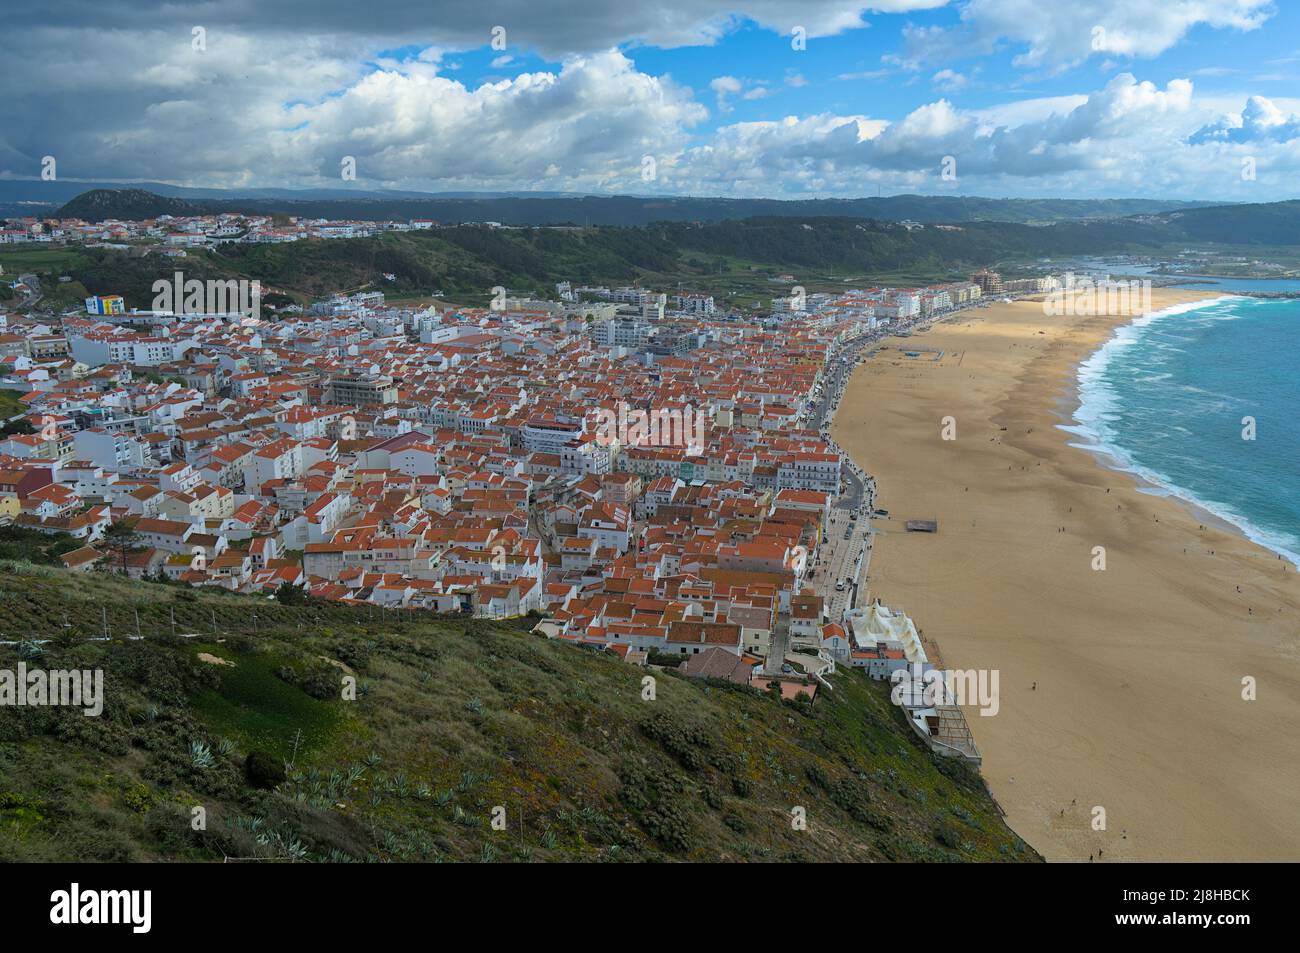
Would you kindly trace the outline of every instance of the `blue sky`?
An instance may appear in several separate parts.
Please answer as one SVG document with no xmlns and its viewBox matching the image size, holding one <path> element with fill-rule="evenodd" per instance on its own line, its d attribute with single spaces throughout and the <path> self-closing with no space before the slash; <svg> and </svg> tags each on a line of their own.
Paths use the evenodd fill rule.
<svg viewBox="0 0 1300 953">
<path fill-rule="evenodd" d="M 952 5 L 900 14 L 869 14 L 869 26 L 811 40 L 803 52 L 792 50 L 790 37 L 745 19 L 714 44 L 663 49 L 630 41 L 619 46 L 642 72 L 666 75 L 703 92 L 718 75 L 734 76 L 770 90 L 762 99 L 729 98 L 730 113 L 715 111 L 702 133 L 725 123 L 816 112 L 861 113 L 895 120 L 941 96 L 973 110 L 1031 98 L 1074 95 L 1100 85 L 1117 72 L 1139 68 L 1143 79 L 1162 85 L 1175 78 L 1192 77 L 1203 92 L 1236 95 L 1243 92 L 1286 97 L 1300 97 L 1300 5 L 1274 7 L 1265 27 L 1247 32 L 1195 24 L 1178 44 L 1150 59 L 1099 56 L 1062 71 L 1012 65 L 1024 46 L 1007 40 L 996 53 L 953 58 L 928 69 L 910 69 L 893 61 L 908 56 L 905 28 L 952 27 L 960 24 L 960 5 Z M 506 66 L 491 65 L 502 55 L 485 47 L 454 56 L 460 80 L 473 84 L 510 77 L 526 71 L 557 69 L 562 62 L 531 52 L 516 51 Z M 958 88 L 933 77 L 944 69 L 954 70 L 966 81 Z M 790 85 L 791 76 L 804 80 L 803 85 Z M 418 46 L 402 51 L 413 56 Z"/>
<path fill-rule="evenodd" d="M 15 18 L 0 74 L 19 95 L 0 101 L 0 177 L 29 177 L 44 155 L 58 156 L 62 176 L 229 187 L 338 185 L 340 160 L 351 156 L 359 175 L 345 187 L 797 196 L 959 191 L 967 194 L 1204 197 L 1268 200 L 1291 197 L 1300 165 L 1300 9 L 1266 0 L 952 0 L 875 0 L 873 7 L 827 0 L 648 0 L 642 3 L 493 0 L 447 8 L 404 0 L 204 3 L 107 0 Z M 807 32 L 806 49 L 791 48 L 795 26 Z M 957 172 L 948 180 L 939 173 L 946 159 Z M 494 29 L 506 48 L 488 45 Z"/>
</svg>

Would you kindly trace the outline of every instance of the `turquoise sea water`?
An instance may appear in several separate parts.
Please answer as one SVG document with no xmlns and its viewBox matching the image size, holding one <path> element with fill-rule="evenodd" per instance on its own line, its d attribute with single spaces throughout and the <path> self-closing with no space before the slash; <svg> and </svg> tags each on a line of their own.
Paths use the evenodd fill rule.
<svg viewBox="0 0 1300 953">
<path fill-rule="evenodd" d="M 1226 297 L 1149 314 L 1122 328 L 1078 369 L 1080 406 L 1067 430 L 1083 438 L 1078 444 L 1108 453 L 1122 469 L 1136 473 L 1161 493 L 1183 498 L 1234 524 L 1249 537 L 1300 566 L 1300 301 Z M 1243 439 L 1244 417 L 1255 418 L 1255 440 Z"/>
</svg>

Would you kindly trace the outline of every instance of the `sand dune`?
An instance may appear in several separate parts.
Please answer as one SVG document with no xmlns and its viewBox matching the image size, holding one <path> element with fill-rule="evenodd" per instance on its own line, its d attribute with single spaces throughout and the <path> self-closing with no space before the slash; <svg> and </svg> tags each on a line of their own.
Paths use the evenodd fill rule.
<svg viewBox="0 0 1300 953">
<path fill-rule="evenodd" d="M 1001 711 L 993 718 L 967 712 L 984 757 L 984 774 L 1014 829 L 1051 860 L 1175 860 L 1299 860 L 1300 844 L 1300 574 L 1266 550 L 1173 500 L 1139 492 L 1134 478 L 1106 469 L 1059 427 L 1074 408 L 1074 371 L 1124 317 L 1045 317 L 1040 303 L 1020 302 L 971 311 L 904 344 L 943 350 L 942 359 L 905 358 L 898 340 L 855 372 L 835 421 L 834 436 L 878 481 L 881 502 L 894 519 L 878 520 L 870 595 L 905 609 L 941 648 L 947 667 L 1000 669 Z M 907 534 L 900 523 L 907 518 L 938 518 L 938 534 Z M 1155 308 L 1203 295 L 1156 291 Z M 1258 680 L 1258 701 L 1242 700 L 1243 675 Z M 955 417 L 957 440 L 941 440 L 941 419 Z M 1106 831 L 1091 830 L 1092 807 L 1106 810 Z M 1106 570 L 1092 569 L 1097 545 L 1105 548 Z"/>
</svg>

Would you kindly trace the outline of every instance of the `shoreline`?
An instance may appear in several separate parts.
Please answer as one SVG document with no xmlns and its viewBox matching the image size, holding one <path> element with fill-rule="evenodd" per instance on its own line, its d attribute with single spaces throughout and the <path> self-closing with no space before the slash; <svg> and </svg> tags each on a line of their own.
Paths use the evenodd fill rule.
<svg viewBox="0 0 1300 953">
<path fill-rule="evenodd" d="M 985 759 L 984 776 L 1014 829 L 1049 860 L 1280 860 L 1300 857 L 1300 770 L 1291 754 L 1300 752 L 1300 656 L 1290 624 L 1300 613 L 1300 576 L 1232 525 L 1208 519 L 1177 495 L 1151 493 L 1135 473 L 1110 467 L 1060 424 L 1074 422 L 1079 367 L 1132 317 L 1044 317 L 1040 303 L 1017 302 L 954 316 L 909 339 L 945 350 L 940 363 L 908 362 L 892 337 L 872 360 L 856 369 L 832 426 L 840 445 L 876 477 L 880 500 L 896 518 L 879 520 L 868 596 L 908 611 L 953 667 L 998 669 L 1002 676 L 1002 712 L 994 718 L 969 718 Z M 1156 310 L 1223 294 L 1155 289 Z M 934 536 L 902 532 L 903 519 L 939 517 L 940 529 Z M 1243 673 L 1272 686 L 1251 704 L 1240 699 Z M 939 441 L 940 420 L 947 415 L 958 421 L 958 440 Z M 1104 807 L 1109 817 L 1107 831 L 1092 830 L 1091 808 Z M 1097 545 L 1105 549 L 1105 573 L 1088 565 Z"/>
<path fill-rule="evenodd" d="M 1094 424 L 1081 418 L 1080 413 L 1088 407 L 1089 389 L 1095 382 L 1085 378 L 1090 371 L 1100 377 L 1114 355 L 1113 349 L 1127 330 L 1135 336 L 1144 328 L 1161 320 L 1242 298 L 1250 299 L 1245 295 L 1204 293 L 1208 296 L 1195 302 L 1182 303 L 1144 314 L 1130 316 L 1127 322 L 1117 323 L 1108 338 L 1092 353 L 1082 357 L 1075 364 L 1073 398 L 1062 403 L 1060 429 L 1074 438 L 1069 445 L 1090 452 L 1105 469 L 1129 476 L 1137 483 L 1139 490 L 1180 502 L 1203 523 L 1211 523 L 1228 530 L 1288 561 L 1300 570 L 1300 554 L 1270 541 L 1271 531 L 1257 526 L 1248 516 L 1220 511 L 1221 503 L 1201 499 L 1168 475 L 1142 466 L 1133 461 L 1125 448 L 1106 440 Z M 1095 368 L 1087 366 L 1100 358 Z"/>
</svg>

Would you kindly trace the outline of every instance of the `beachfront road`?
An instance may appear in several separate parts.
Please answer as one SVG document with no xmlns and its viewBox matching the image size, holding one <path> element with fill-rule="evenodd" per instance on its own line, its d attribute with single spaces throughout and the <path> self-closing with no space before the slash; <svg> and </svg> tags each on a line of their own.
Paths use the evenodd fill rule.
<svg viewBox="0 0 1300 953">
<path fill-rule="evenodd" d="M 874 505 L 874 482 L 844 454 L 841 481 L 841 492 L 834 502 L 826 533 L 826 542 L 820 547 L 814 568 L 816 575 L 809 587 L 825 598 L 830 619 L 838 622 L 845 611 L 855 605 L 858 591 L 865 581 L 870 559 L 870 531 L 866 510 Z M 857 334 L 837 344 L 828 355 L 820 396 L 808 409 L 806 416 L 811 425 L 822 431 L 827 429 L 863 349 L 879 341 L 887 332 L 878 330 Z"/>
</svg>

